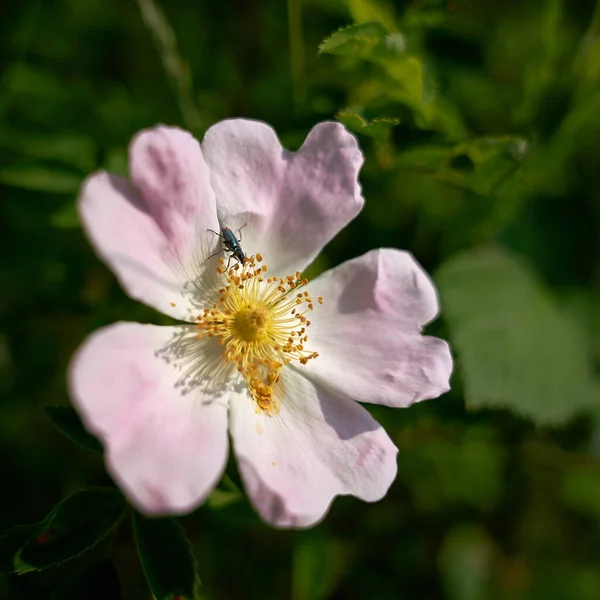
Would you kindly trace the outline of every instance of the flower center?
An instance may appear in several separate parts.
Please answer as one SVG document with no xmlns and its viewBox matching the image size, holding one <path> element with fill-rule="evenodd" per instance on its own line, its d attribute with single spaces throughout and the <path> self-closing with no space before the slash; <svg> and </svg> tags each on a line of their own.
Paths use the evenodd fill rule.
<svg viewBox="0 0 600 600">
<path fill-rule="evenodd" d="M 269 311 L 263 307 L 250 307 L 239 310 L 233 319 L 233 323 L 235 330 L 241 339 L 247 342 L 253 342 L 264 341 L 266 334 L 266 328 L 269 318 Z"/>
<path fill-rule="evenodd" d="M 317 352 L 309 352 L 303 348 L 308 339 L 307 330 L 311 323 L 306 317 L 307 313 L 313 310 L 313 300 L 307 291 L 298 291 L 309 283 L 299 272 L 284 278 L 274 277 L 266 279 L 267 266 L 263 264 L 261 254 L 246 258 L 242 265 L 236 264 L 225 270 L 223 258 L 217 270 L 227 284 L 219 290 L 218 302 L 197 317 L 201 340 L 205 335 L 217 338 L 220 345 L 224 346 L 223 357 L 227 363 L 233 363 L 244 377 L 249 391 L 257 410 L 273 415 L 279 412 L 284 393 L 280 372 L 283 366 L 294 360 L 304 364 L 318 356 Z M 322 303 L 323 299 L 319 297 L 317 302 Z"/>
</svg>

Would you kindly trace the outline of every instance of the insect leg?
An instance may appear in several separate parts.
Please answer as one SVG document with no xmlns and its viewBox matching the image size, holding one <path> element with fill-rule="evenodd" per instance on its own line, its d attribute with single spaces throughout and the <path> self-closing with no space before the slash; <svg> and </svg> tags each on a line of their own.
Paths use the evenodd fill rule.
<svg viewBox="0 0 600 600">
<path fill-rule="evenodd" d="M 247 225 L 247 223 L 245 223 L 238 231 L 239 240 L 237 241 L 241 242 L 242 241 L 241 232 Z"/>
<path fill-rule="evenodd" d="M 213 254 L 208 257 L 207 256 L 207 260 L 219 254 L 225 250 L 223 247 L 222 249 Z"/>
</svg>

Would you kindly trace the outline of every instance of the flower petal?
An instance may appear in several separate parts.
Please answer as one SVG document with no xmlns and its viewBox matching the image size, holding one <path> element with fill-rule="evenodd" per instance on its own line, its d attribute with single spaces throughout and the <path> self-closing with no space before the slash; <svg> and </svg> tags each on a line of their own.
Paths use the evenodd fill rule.
<svg viewBox="0 0 600 600">
<path fill-rule="evenodd" d="M 395 477 L 397 449 L 381 426 L 356 402 L 327 391 L 315 385 L 290 368 L 284 371 L 285 394 L 279 414 L 271 417 L 255 411 L 253 404 L 246 394 L 240 394 L 231 401 L 230 430 L 240 472 L 253 505 L 264 520 L 278 527 L 309 527 L 320 521 L 328 510 L 334 495 L 352 494 L 366 501 L 377 501 L 384 496 Z"/>
<path fill-rule="evenodd" d="M 436 397 L 449 389 L 449 380 L 452 370 L 452 360 L 447 342 L 437 338 L 420 335 L 421 327 L 436 316 L 438 307 L 436 291 L 430 279 L 409 253 L 391 249 L 379 249 L 347 262 L 323 274 L 310 284 L 311 296 L 324 296 L 324 304 L 315 306 L 307 348 L 320 354 L 305 366 L 306 376 L 334 390 L 363 402 L 369 402 L 405 408 L 414 402 Z"/>
<path fill-rule="evenodd" d="M 228 452 L 227 425 L 227 404 L 220 399 L 180 385 L 181 372 L 177 367 L 177 360 L 169 360 L 169 350 L 184 327 L 162 327 L 132 323 L 118 323 L 93 333 L 76 353 L 71 366 L 70 377 L 71 396 L 87 428 L 104 443 L 107 468 L 137 509 L 147 514 L 183 514 L 193 509 L 203 501 L 217 483 L 224 470 Z"/>
<path fill-rule="evenodd" d="M 192 297 L 196 291 L 185 288 L 192 281 L 202 277 L 206 269 L 204 258 L 221 246 L 217 237 L 206 230 L 218 228 L 214 194 L 208 180 L 208 172 L 198 143 L 190 134 L 175 128 L 158 127 L 141 133 L 133 139 L 130 150 L 131 168 L 134 185 L 123 178 L 102 172 L 91 176 L 84 184 L 78 201 L 82 222 L 99 255 L 113 270 L 129 295 L 175 318 L 193 320 L 192 305 L 200 303 Z"/>
<path fill-rule="evenodd" d="M 333 236 L 358 214 L 364 203 L 357 178 L 363 159 L 355 138 L 340 123 L 324 122 L 314 127 L 297 153 L 290 153 L 283 149 L 273 129 L 261 122 L 233 118 L 217 124 L 208 130 L 202 143 L 203 152 L 210 169 L 210 179 L 218 199 L 218 208 L 221 224 L 229 226 L 235 231 L 245 224 L 242 246 L 248 256 L 260 251 L 273 274 L 286 275 L 305 268 Z"/>
</svg>

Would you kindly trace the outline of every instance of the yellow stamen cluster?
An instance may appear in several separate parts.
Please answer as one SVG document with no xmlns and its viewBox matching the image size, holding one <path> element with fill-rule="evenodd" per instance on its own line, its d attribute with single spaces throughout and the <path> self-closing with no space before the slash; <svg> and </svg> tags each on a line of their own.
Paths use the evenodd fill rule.
<svg viewBox="0 0 600 600">
<path fill-rule="evenodd" d="M 307 330 L 311 323 L 306 317 L 306 313 L 313 310 L 313 300 L 307 291 L 298 291 L 309 282 L 298 272 L 285 278 L 267 277 L 267 266 L 262 264 L 262 256 L 258 254 L 245 259 L 243 266 L 237 263 L 229 269 L 224 268 L 224 259 L 220 261 L 217 271 L 225 279 L 225 286 L 219 290 L 218 302 L 198 316 L 199 338 L 214 337 L 224 347 L 223 356 L 226 362 L 235 364 L 238 371 L 244 375 L 249 390 L 258 411 L 263 411 L 270 415 L 278 414 L 284 393 L 280 375 L 281 368 L 295 359 L 303 365 L 319 355 L 315 352 L 310 352 L 303 348 L 308 339 Z M 317 302 L 322 303 L 323 299 L 319 297 Z"/>
</svg>

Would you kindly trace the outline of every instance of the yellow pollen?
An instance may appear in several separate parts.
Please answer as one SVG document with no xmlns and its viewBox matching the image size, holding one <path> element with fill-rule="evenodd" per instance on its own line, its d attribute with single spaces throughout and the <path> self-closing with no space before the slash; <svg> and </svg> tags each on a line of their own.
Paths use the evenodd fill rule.
<svg viewBox="0 0 600 600">
<path fill-rule="evenodd" d="M 234 315 L 233 320 L 234 327 L 240 338 L 247 342 L 257 342 L 265 339 L 266 332 L 266 328 L 269 316 L 268 311 L 262 307 L 256 309 L 250 307 L 240 310 Z"/>
<path fill-rule="evenodd" d="M 318 353 L 305 350 L 304 344 L 309 340 L 306 331 L 310 323 L 304 315 L 313 309 L 313 300 L 308 291 L 299 289 L 309 284 L 300 272 L 281 278 L 275 276 L 265 280 L 262 276 L 267 270 L 266 264 L 258 265 L 264 258 L 260 255 L 247 257 L 242 266 L 237 263 L 227 270 L 222 258 L 216 271 L 225 278 L 225 285 L 218 290 L 218 302 L 211 307 L 202 311 L 197 317 L 198 338 L 202 339 L 206 334 L 223 347 L 222 355 L 225 361 L 234 365 L 243 376 L 257 411 L 272 416 L 278 413 L 285 394 L 280 372 L 284 365 L 294 361 L 304 364 L 317 357 Z M 320 296 L 318 302 L 323 303 Z"/>
</svg>

